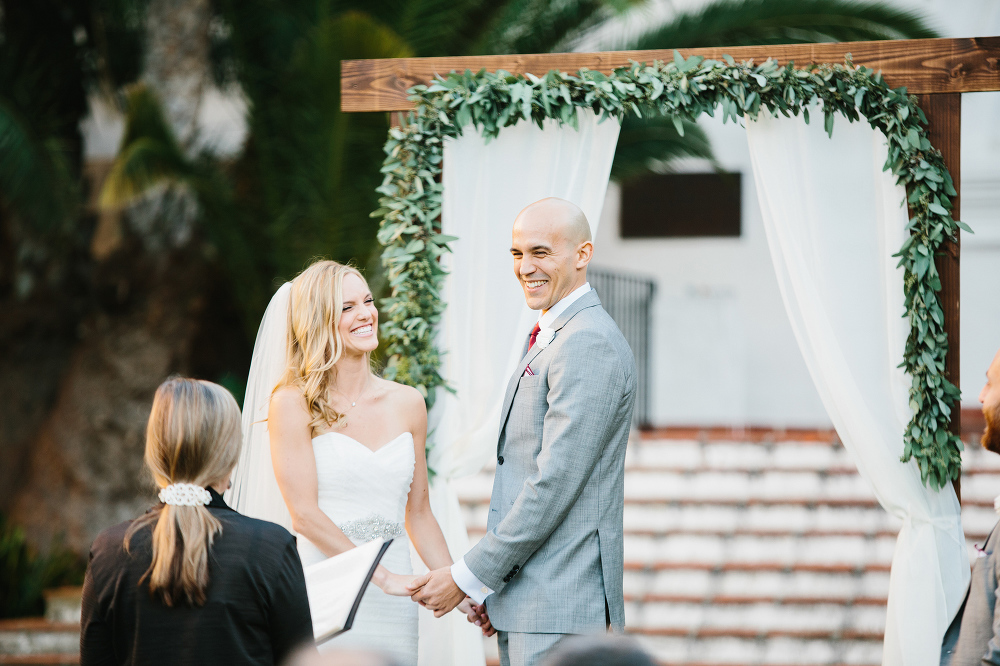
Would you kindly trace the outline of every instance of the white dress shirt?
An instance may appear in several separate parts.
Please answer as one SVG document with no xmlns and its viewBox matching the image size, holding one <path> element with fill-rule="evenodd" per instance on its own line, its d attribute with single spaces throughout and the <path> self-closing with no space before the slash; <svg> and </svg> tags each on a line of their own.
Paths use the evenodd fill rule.
<svg viewBox="0 0 1000 666">
<path fill-rule="evenodd" d="M 484 602 L 485 598 L 494 591 L 480 581 L 464 562 L 464 558 L 461 558 L 451 566 L 451 573 L 455 584 L 473 600 L 480 605 Z M 555 322 L 568 308 L 574 302 L 591 290 L 589 281 L 563 298 L 550 308 L 539 313 L 538 322 L 540 328 L 551 328 Z"/>
</svg>

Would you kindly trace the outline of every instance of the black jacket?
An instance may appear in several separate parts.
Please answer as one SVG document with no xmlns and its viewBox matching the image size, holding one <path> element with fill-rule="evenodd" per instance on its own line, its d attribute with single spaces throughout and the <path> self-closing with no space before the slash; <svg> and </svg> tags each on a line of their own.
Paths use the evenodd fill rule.
<svg viewBox="0 0 1000 666">
<path fill-rule="evenodd" d="M 151 526 L 135 533 L 128 554 L 122 544 L 131 520 L 103 531 L 93 543 L 83 593 L 81 644 L 81 664 L 155 665 L 160 664 L 208 664 L 275 665 L 284 660 L 292 649 L 313 640 L 313 631 L 302 568 L 294 539 L 282 526 L 244 516 L 231 509 L 213 489 L 209 510 L 222 524 L 222 534 L 216 535 L 209 560 L 209 582 L 205 606 L 195 607 L 180 604 L 169 608 L 149 594 L 147 582 L 139 583 L 151 562 Z"/>
</svg>

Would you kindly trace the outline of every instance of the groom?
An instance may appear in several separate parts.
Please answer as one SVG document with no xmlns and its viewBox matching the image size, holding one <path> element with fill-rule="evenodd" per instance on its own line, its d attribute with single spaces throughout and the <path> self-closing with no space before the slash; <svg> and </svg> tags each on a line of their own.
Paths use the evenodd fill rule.
<svg viewBox="0 0 1000 666">
<path fill-rule="evenodd" d="M 586 273 L 593 251 L 590 227 L 581 209 L 567 201 L 549 197 L 528 206 L 514 219 L 512 250 L 515 271 L 529 307 L 540 312 L 537 325 L 525 333 L 524 354 L 509 382 L 501 414 L 495 477 L 486 536 L 450 568 L 438 569 L 414 581 L 412 598 L 441 616 L 468 596 L 487 607 L 490 622 L 498 631 L 501 665 L 532 666 L 566 635 L 623 630 L 623 503 L 624 461 L 636 390 L 635 364 L 629 346 L 587 282 Z"/>
</svg>

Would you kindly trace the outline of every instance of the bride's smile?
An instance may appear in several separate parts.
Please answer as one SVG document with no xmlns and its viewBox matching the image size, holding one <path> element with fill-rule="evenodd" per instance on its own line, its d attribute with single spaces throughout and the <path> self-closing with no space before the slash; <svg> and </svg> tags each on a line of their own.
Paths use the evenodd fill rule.
<svg viewBox="0 0 1000 666">
<path fill-rule="evenodd" d="M 349 353 L 360 354 L 370 353 L 378 347 L 378 313 L 373 296 L 366 283 L 356 275 L 349 273 L 343 277 L 342 290 L 342 309 L 338 328 L 344 341 L 345 351 Z"/>
</svg>

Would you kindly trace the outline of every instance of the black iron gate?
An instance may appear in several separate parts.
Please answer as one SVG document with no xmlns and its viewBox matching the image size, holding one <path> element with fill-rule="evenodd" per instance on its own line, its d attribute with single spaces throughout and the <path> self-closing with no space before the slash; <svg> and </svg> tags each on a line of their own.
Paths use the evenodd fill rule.
<svg viewBox="0 0 1000 666">
<path fill-rule="evenodd" d="M 651 279 L 591 266 L 587 272 L 588 280 L 599 296 L 603 306 L 617 324 L 632 349 L 636 361 L 638 386 L 633 422 L 640 427 L 648 426 L 650 422 L 650 347 L 651 305 L 655 290 L 655 283 Z"/>
</svg>

